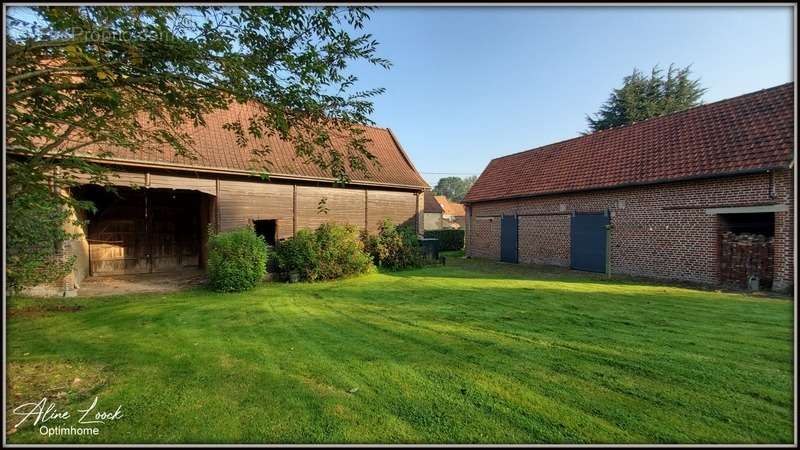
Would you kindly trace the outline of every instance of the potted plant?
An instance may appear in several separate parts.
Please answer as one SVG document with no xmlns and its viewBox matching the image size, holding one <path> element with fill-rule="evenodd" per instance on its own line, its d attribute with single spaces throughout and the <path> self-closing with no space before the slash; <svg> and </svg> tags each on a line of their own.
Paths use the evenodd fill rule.
<svg viewBox="0 0 800 450">
<path fill-rule="evenodd" d="M 299 282 L 300 276 L 300 272 L 296 270 L 292 270 L 288 272 L 288 279 L 290 283 L 294 283 Z"/>
</svg>

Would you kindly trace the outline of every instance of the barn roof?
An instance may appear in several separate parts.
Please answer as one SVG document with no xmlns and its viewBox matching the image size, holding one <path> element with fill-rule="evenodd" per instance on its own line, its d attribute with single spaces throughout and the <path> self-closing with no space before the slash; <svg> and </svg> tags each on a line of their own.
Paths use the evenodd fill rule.
<svg viewBox="0 0 800 450">
<path fill-rule="evenodd" d="M 716 176 L 788 167 L 792 159 L 794 140 L 794 82 L 621 127 L 602 131 L 491 160 L 463 201 L 469 203 L 497 199 L 522 197 Z"/>
<path fill-rule="evenodd" d="M 100 161 L 150 167 L 185 169 L 204 171 L 249 174 L 258 174 L 260 166 L 252 162 L 253 156 L 250 149 L 268 147 L 272 150 L 266 157 L 271 163 L 267 170 L 272 178 L 301 179 L 334 181 L 332 177 L 314 164 L 306 161 L 296 155 L 292 144 L 275 136 L 252 139 L 245 148 L 237 144 L 235 132 L 223 128 L 223 124 L 240 119 L 246 128 L 246 119 L 254 113 L 252 105 L 234 104 L 226 110 L 219 110 L 205 116 L 206 126 L 195 127 L 189 123 L 182 129 L 191 135 L 195 142 L 195 158 L 177 156 L 174 150 L 166 144 L 153 150 L 134 152 L 123 148 L 87 148 L 82 156 L 89 157 L 107 149 L 114 155 Z M 375 156 L 379 164 L 368 162 L 366 175 L 347 169 L 352 183 L 357 184 L 382 185 L 420 189 L 429 188 L 389 128 L 364 127 L 365 135 L 371 141 L 367 145 L 368 150 Z M 334 139 L 334 145 L 344 151 L 346 139 Z"/>
<path fill-rule="evenodd" d="M 440 203 L 435 195 L 430 191 L 426 191 L 424 195 L 424 213 L 443 213 L 444 209 Z"/>
<path fill-rule="evenodd" d="M 463 204 L 455 202 L 451 202 L 447 197 L 442 195 L 443 196 L 435 196 L 436 201 L 440 204 L 443 210 L 444 214 L 455 216 L 465 216 L 465 210 Z"/>
</svg>

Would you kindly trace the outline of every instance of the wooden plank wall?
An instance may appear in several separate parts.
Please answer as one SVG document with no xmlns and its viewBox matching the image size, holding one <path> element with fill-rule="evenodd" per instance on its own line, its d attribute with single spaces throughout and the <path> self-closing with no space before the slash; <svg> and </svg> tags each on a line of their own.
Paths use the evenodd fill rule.
<svg viewBox="0 0 800 450">
<path fill-rule="evenodd" d="M 277 239 L 292 237 L 293 231 L 305 228 L 313 229 L 326 222 L 347 223 L 352 224 L 361 229 L 368 225 L 368 231 L 375 233 L 382 219 L 388 217 L 395 223 L 415 227 L 418 207 L 416 194 L 412 192 L 388 191 L 358 188 L 341 188 L 285 185 L 221 180 L 218 198 L 219 229 L 223 231 L 244 227 L 252 220 L 276 219 L 278 224 Z M 327 214 L 322 214 L 318 211 L 321 198 L 326 198 Z M 296 216 L 296 225 L 292 220 Z"/>
<path fill-rule="evenodd" d="M 411 192 L 384 191 L 374 190 L 369 190 L 367 198 L 367 218 L 368 230 L 371 234 L 376 231 L 379 225 L 384 218 L 390 218 L 395 224 L 415 227 L 415 220 L 417 217 L 417 197 L 415 193 Z"/>
<path fill-rule="evenodd" d="M 149 174 L 147 187 L 154 188 L 183 189 L 188 189 L 195 190 L 209 194 L 216 195 L 216 180 L 213 179 L 156 174 Z"/>
<path fill-rule="evenodd" d="M 306 228 L 313 229 L 326 222 L 347 223 L 356 225 L 362 230 L 364 226 L 365 208 L 364 189 L 334 188 L 297 186 L 297 229 Z M 320 201 L 326 199 L 325 207 L 328 209 L 326 214 L 319 211 Z"/>
<path fill-rule="evenodd" d="M 249 182 L 242 181 L 219 180 L 219 192 L 217 200 L 219 229 L 225 231 L 246 227 L 251 220 L 260 220 L 277 219 L 277 239 L 290 238 L 293 234 L 292 216 L 293 194 L 293 186 L 289 185 Z"/>
<path fill-rule="evenodd" d="M 108 174 L 108 180 L 111 185 L 120 186 L 144 187 L 146 183 L 146 175 L 144 172 L 138 173 L 140 172 L 115 171 L 111 170 Z M 73 175 L 75 179 L 84 183 L 89 183 L 91 176 L 84 173 L 74 173 Z"/>
<path fill-rule="evenodd" d="M 121 170 L 113 171 L 112 184 L 124 186 L 137 186 L 155 188 L 189 189 L 201 191 L 216 196 L 209 217 L 201 218 L 215 224 L 221 232 L 246 227 L 253 220 L 277 220 L 277 239 L 290 238 L 297 229 L 307 228 L 312 229 L 325 222 L 350 223 L 362 229 L 366 226 L 371 233 L 376 232 L 383 218 L 389 218 L 396 224 L 408 225 L 415 229 L 422 230 L 422 203 L 415 192 L 383 190 L 379 188 L 341 188 L 283 184 L 211 178 L 173 174 L 138 172 Z M 318 207 L 322 198 L 326 199 L 327 214 L 319 214 Z"/>
<path fill-rule="evenodd" d="M 111 184 L 116 186 L 139 187 L 174 189 L 195 190 L 212 195 L 216 195 L 216 180 L 211 178 L 202 178 L 194 176 L 185 176 L 140 172 L 118 171 L 113 170 L 108 173 L 108 179 Z M 83 173 L 76 173 L 75 176 L 77 180 L 87 183 L 90 181 L 90 175 Z"/>
</svg>

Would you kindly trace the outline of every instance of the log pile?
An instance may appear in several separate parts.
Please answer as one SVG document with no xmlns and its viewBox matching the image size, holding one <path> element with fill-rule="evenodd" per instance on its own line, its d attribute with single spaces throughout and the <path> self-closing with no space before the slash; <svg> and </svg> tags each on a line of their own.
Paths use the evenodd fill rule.
<svg viewBox="0 0 800 450">
<path fill-rule="evenodd" d="M 722 232 L 720 240 L 720 279 L 722 284 L 742 289 L 753 288 L 751 277 L 758 277 L 758 288 L 770 290 L 773 276 L 773 238 L 759 234 L 749 233 Z"/>
</svg>

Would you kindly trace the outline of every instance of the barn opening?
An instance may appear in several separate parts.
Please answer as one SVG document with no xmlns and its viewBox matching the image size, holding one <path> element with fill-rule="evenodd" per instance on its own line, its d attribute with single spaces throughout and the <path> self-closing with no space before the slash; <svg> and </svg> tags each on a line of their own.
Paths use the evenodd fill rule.
<svg viewBox="0 0 800 450">
<path fill-rule="evenodd" d="M 277 220 L 273 219 L 268 220 L 254 220 L 253 222 L 255 231 L 257 235 L 262 236 L 265 240 L 267 244 L 274 247 L 276 243 L 277 229 Z"/>
<path fill-rule="evenodd" d="M 774 257 L 774 244 L 775 216 L 773 212 L 767 213 L 751 213 L 719 214 L 719 277 L 722 284 L 738 288 L 751 289 L 771 289 L 774 275 L 773 261 Z"/>
<path fill-rule="evenodd" d="M 95 185 L 83 185 L 72 189 L 71 195 L 78 200 L 90 200 L 97 210 L 86 212 L 83 217 L 87 222 L 84 228 L 88 244 L 88 274 L 92 276 L 136 274 L 179 271 L 188 268 L 204 267 L 206 260 L 207 226 L 210 220 L 214 196 L 191 190 L 160 188 L 143 188 L 117 187 L 111 190 Z"/>
</svg>

